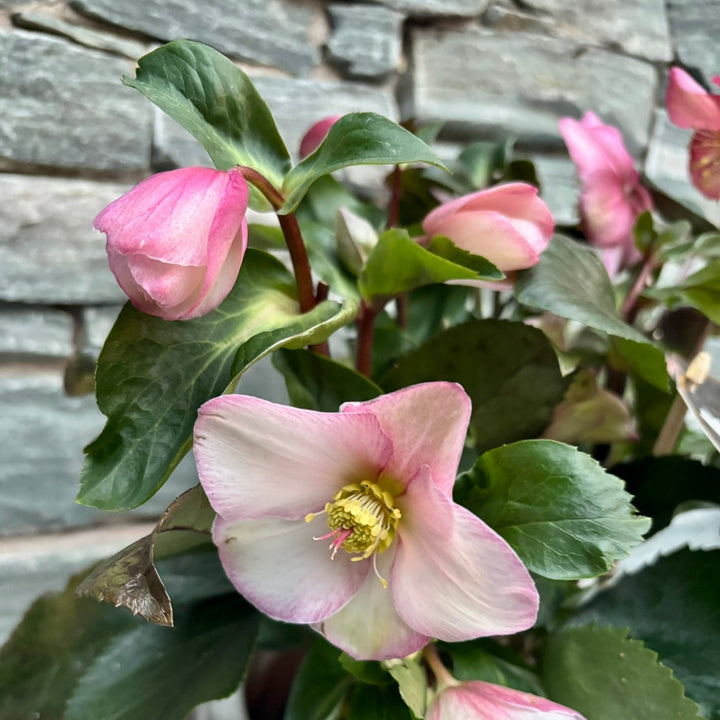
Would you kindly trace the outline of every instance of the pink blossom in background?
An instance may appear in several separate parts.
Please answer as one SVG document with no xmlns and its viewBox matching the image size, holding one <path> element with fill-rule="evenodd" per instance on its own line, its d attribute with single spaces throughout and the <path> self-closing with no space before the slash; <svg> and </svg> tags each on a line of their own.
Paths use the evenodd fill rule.
<svg viewBox="0 0 720 720">
<path fill-rule="evenodd" d="M 638 216 L 644 211 L 652 209 L 653 205 L 649 192 L 641 185 L 639 175 L 617 128 L 604 124 L 593 112 L 587 112 L 580 121 L 563 117 L 559 122 L 559 128 L 581 180 L 580 211 L 583 229 L 590 244 L 600 249 L 603 261 L 610 275 L 640 260 L 641 255 L 634 245 L 633 229 Z"/>
<path fill-rule="evenodd" d="M 340 119 L 340 115 L 330 116 L 319 121 L 310 128 L 303 137 L 300 144 L 299 155 L 301 159 L 305 158 L 314 152 L 324 140 L 332 126 Z"/>
<path fill-rule="evenodd" d="M 692 181 L 695 186 L 702 194 L 711 199 L 720 199 L 720 95 L 711 95 L 687 73 L 677 66 L 670 69 L 666 98 L 666 106 L 671 121 L 679 127 L 696 129 L 690 144 L 689 168 Z M 720 85 L 720 76 L 712 78 L 715 84 Z"/>
<path fill-rule="evenodd" d="M 248 185 L 239 170 L 224 172 L 208 168 L 195 167 L 175 170 L 155 175 L 140 183 L 102 210 L 95 219 L 93 226 L 107 235 L 107 250 L 110 267 L 122 289 L 137 308 L 149 314 L 168 320 L 189 319 L 203 315 L 216 308 L 231 290 L 238 275 L 247 244 L 247 225 L 245 217 L 248 200 Z"/>
<path fill-rule="evenodd" d="M 212 532 L 227 576 L 244 596 L 270 617 L 293 623 L 307 623 L 355 658 L 379 660 L 405 656 L 423 647 L 430 638 L 459 641 L 481 636 L 516 633 L 534 625 L 539 599 L 531 577 L 510 546 L 476 516 L 452 501 L 452 490 L 470 416 L 470 401 L 461 386 L 451 383 L 437 382 L 412 386 L 364 403 L 344 403 L 339 413 L 325 413 L 283 406 L 248 396 L 230 395 L 210 400 L 201 407 L 195 428 L 194 449 L 200 481 L 217 515 Z"/>
<path fill-rule="evenodd" d="M 484 257 L 506 273 L 530 267 L 537 263 L 541 254 L 547 247 L 554 231 L 554 222 L 549 208 L 537 195 L 537 188 L 524 183 L 510 183 L 496 186 L 461 197 L 443 204 L 431 211 L 423 220 L 423 230 L 428 239 L 440 235 L 448 237 L 460 248 L 476 255 Z"/>
<path fill-rule="evenodd" d="M 427 720 L 585 720 L 581 714 L 571 709 L 535 695 L 480 681 L 470 681 L 448 686 L 439 693 L 432 701 L 426 716 Z"/>
</svg>

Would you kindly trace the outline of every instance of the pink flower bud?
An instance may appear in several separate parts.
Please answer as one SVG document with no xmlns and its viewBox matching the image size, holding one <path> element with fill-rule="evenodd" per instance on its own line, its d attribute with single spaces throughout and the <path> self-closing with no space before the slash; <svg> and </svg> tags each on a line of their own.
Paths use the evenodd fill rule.
<svg viewBox="0 0 720 720">
<path fill-rule="evenodd" d="M 471 253 L 484 257 L 505 272 L 528 268 L 536 264 L 549 243 L 554 230 L 554 222 L 549 208 L 537 195 L 537 188 L 523 183 L 510 183 L 497 186 L 455 199 L 438 207 L 428 214 L 423 222 L 423 229 L 428 237 L 441 235 L 450 238 L 458 247 Z"/>
<path fill-rule="evenodd" d="M 314 124 L 307 132 L 302 139 L 300 144 L 299 153 L 301 160 L 314 152 L 324 140 L 332 126 L 340 119 L 340 115 L 326 117 Z"/>
<path fill-rule="evenodd" d="M 571 709 L 535 695 L 480 681 L 471 681 L 449 686 L 440 692 L 432 701 L 426 717 L 431 720 L 585 720 L 581 714 Z"/>
<path fill-rule="evenodd" d="M 673 67 L 670 71 L 666 97 L 667 111 L 672 122 L 679 127 L 695 129 L 690 146 L 689 168 L 692 181 L 695 186 L 702 194 L 711 199 L 720 199 L 720 95 L 711 95 L 689 75 L 678 67 Z M 720 77 L 714 77 L 713 81 L 720 86 Z"/>
<path fill-rule="evenodd" d="M 245 217 L 248 200 L 248 185 L 238 169 L 225 172 L 208 168 L 192 167 L 157 174 L 140 183 L 100 212 L 94 222 L 94 227 L 106 234 L 109 264 L 120 286 L 137 308 L 147 313 L 167 320 L 190 319 L 206 314 L 217 307 L 234 286 L 247 245 L 247 225 Z"/>
<path fill-rule="evenodd" d="M 634 244 L 633 230 L 637 218 L 643 211 L 652 209 L 652 200 L 648 192 L 641 184 L 631 156 L 626 149 L 619 130 L 612 126 L 603 124 L 598 117 L 588 111 L 579 122 L 571 118 L 561 118 L 559 128 L 581 180 L 580 212 L 584 231 L 590 243 L 601 249 L 603 260 L 611 276 L 621 268 L 637 262 L 641 256 Z"/>
</svg>

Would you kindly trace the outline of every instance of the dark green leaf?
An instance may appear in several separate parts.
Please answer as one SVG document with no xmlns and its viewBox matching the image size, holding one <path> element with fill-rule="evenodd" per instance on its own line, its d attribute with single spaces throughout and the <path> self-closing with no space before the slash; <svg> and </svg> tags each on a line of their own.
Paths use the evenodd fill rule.
<svg viewBox="0 0 720 720">
<path fill-rule="evenodd" d="M 110 510 L 128 509 L 143 503 L 161 486 L 188 449 L 198 407 L 207 400 L 223 393 L 233 381 L 233 377 L 272 349 L 298 339 L 302 342 L 318 342 L 328 335 L 317 337 L 313 330 L 320 329 L 329 334 L 336 326 L 334 321 L 349 322 L 354 311 L 331 302 L 323 303 L 307 314 L 299 315 L 291 275 L 279 261 L 258 251 L 248 250 L 236 286 L 219 308 L 203 317 L 188 321 L 167 322 L 144 314 L 128 304 L 122 311 L 100 355 L 97 374 L 97 394 L 99 407 L 109 419 L 102 433 L 88 448 L 78 499 L 79 503 Z M 239 347 L 244 365 L 240 367 L 234 359 Z"/>
<path fill-rule="evenodd" d="M 417 349 L 399 358 L 392 369 L 381 379 L 380 386 L 389 391 L 420 382 L 442 380 L 460 382 L 472 400 L 471 438 L 476 449 L 483 451 L 507 442 L 537 436 L 550 422 L 553 409 L 562 398 L 565 389 L 554 351 L 543 333 L 520 323 L 491 320 L 474 320 L 440 333 Z"/>
<path fill-rule="evenodd" d="M 697 705 L 684 696 L 683 685 L 673 677 L 671 670 L 658 662 L 656 653 L 644 647 L 641 641 L 627 639 L 627 629 L 597 628 L 593 626 L 567 629 L 551 635 L 545 647 L 542 665 L 542 677 L 550 699 L 580 711 L 587 720 L 695 720 L 699 718 Z"/>
<path fill-rule="evenodd" d="M 236 165 L 248 165 L 264 175 L 278 188 L 290 167 L 290 158 L 269 109 L 246 74 L 225 56 L 207 45 L 187 40 L 179 40 L 167 44 L 141 58 L 135 79 L 125 78 L 124 83 L 137 89 L 193 135 L 205 148 L 218 169 L 227 170 Z"/>
<path fill-rule="evenodd" d="M 612 339 L 611 347 L 616 354 L 615 358 L 621 360 L 619 364 L 623 365 L 625 370 L 629 369 L 663 392 L 669 393 L 670 385 L 670 380 L 664 355 L 658 348 L 644 343 L 640 343 L 622 338 L 616 337 Z"/>
<path fill-rule="evenodd" d="M 380 685 L 393 684 L 393 679 L 383 668 L 380 662 L 374 661 L 359 661 L 354 659 L 345 653 L 340 656 L 340 663 L 345 669 L 357 679 L 364 683 L 375 685 Z"/>
<path fill-rule="evenodd" d="M 396 686 L 391 685 L 385 686 L 369 685 L 360 683 L 354 688 L 351 698 L 348 720 L 412 720 L 415 716 L 403 701 Z"/>
<path fill-rule="evenodd" d="M 720 259 L 713 259 L 706 266 L 683 281 L 668 288 L 658 288 L 645 293 L 652 297 L 670 299 L 675 299 L 698 309 L 708 318 L 716 323 L 720 323 Z"/>
<path fill-rule="evenodd" d="M 608 571 L 616 560 L 624 556 L 641 541 L 650 524 L 647 518 L 636 516 L 621 481 L 608 473 L 592 458 L 570 446 L 547 440 L 530 440 L 497 448 L 482 455 L 471 470 L 458 478 L 454 494 L 457 501 L 475 513 L 506 539 L 531 571 L 551 579 L 575 579 L 600 575 Z"/>
<path fill-rule="evenodd" d="M 500 280 L 504 278 L 504 274 L 492 263 L 479 255 L 475 255 L 458 247 L 451 239 L 443 236 L 434 236 L 428 247 L 431 253 L 448 260 L 458 265 L 474 271 L 481 277 L 496 280 Z"/>
<path fill-rule="evenodd" d="M 633 575 L 624 575 L 618 583 L 593 598 L 572 620 L 573 625 L 595 621 L 599 624 L 628 628 L 631 636 L 646 643 L 674 673 L 685 686 L 688 695 L 700 704 L 702 712 L 711 720 L 720 719 L 720 583 L 720 550 L 703 552 L 684 549 L 667 557 L 660 557 L 655 564 Z"/>
<path fill-rule="evenodd" d="M 281 350 L 273 354 L 272 359 L 274 366 L 285 378 L 289 397 L 294 406 L 326 412 L 336 412 L 343 402 L 352 401 L 364 401 L 372 399 L 382 394 L 382 390 L 369 380 L 348 367 L 306 350 Z"/>
<path fill-rule="evenodd" d="M 634 244 L 640 252 L 644 254 L 648 252 L 655 241 L 657 237 L 654 225 L 654 221 L 652 215 L 649 211 L 644 211 L 638 216 L 633 229 Z"/>
<path fill-rule="evenodd" d="M 470 144 L 465 147 L 458 157 L 459 162 L 469 179 L 473 188 L 478 189 L 484 188 L 491 184 L 493 180 L 500 177 L 511 154 L 514 140 L 510 139 L 500 143 L 494 143 L 478 141 Z"/>
<path fill-rule="evenodd" d="M 710 466 L 704 466 L 700 462 L 686 458 L 674 456 L 650 457 L 614 466 L 611 471 L 625 481 L 628 490 L 634 497 L 634 506 L 643 514 L 653 518 L 652 532 L 656 532 L 669 524 L 678 505 L 690 501 L 701 501 L 720 504 L 720 469 Z"/>
<path fill-rule="evenodd" d="M 283 720 L 333 720 L 338 717 L 345 699 L 353 683 L 353 677 L 339 664 L 340 651 L 323 640 L 318 640 L 303 662 L 295 678 Z"/>
<path fill-rule="evenodd" d="M 347 166 L 374 164 L 395 164 L 415 162 L 423 162 L 443 167 L 442 163 L 424 142 L 400 126 L 384 117 L 373 113 L 352 113 L 343 117 L 334 124 L 323 142 L 316 151 L 293 168 L 286 176 L 283 189 L 286 200 L 281 212 L 288 213 L 295 210 L 314 181 L 323 176 Z"/>
</svg>

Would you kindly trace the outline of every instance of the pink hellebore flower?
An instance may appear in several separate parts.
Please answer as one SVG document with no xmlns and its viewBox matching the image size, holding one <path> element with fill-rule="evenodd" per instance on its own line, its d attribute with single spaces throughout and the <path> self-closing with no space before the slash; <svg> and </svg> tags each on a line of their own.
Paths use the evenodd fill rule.
<svg viewBox="0 0 720 720">
<path fill-rule="evenodd" d="M 453 502 L 451 494 L 470 416 L 470 400 L 458 384 L 437 382 L 412 386 L 364 403 L 344 403 L 339 413 L 324 413 L 278 405 L 252 397 L 231 395 L 210 400 L 201 407 L 195 429 L 194 449 L 200 480 L 217 515 L 212 535 L 227 575 L 241 593 L 267 615 L 287 622 L 311 624 L 328 639 L 357 659 L 386 659 L 405 656 L 423 647 L 432 637 L 455 642 L 486 635 L 518 633 L 534 624 L 539 598 L 528 572 L 510 546 L 475 515 Z"/>
<path fill-rule="evenodd" d="M 446 687 L 433 700 L 426 716 L 427 720 L 585 720 L 581 714 L 569 708 L 531 694 L 480 681 L 469 681 Z"/>
<path fill-rule="evenodd" d="M 106 234 L 109 264 L 120 286 L 138 309 L 166 320 L 190 319 L 206 314 L 217 307 L 234 286 L 247 245 L 247 223 L 245 217 L 248 200 L 248 185 L 239 170 L 224 172 L 208 168 L 194 167 L 179 169 L 154 175 L 140 183 L 100 212 L 94 222 L 94 227 Z"/>
<path fill-rule="evenodd" d="M 331 128 L 342 116 L 339 115 L 335 116 L 330 116 L 319 121 L 312 126 L 306 133 L 300 142 L 299 155 L 301 159 L 305 158 L 314 152 L 324 140 Z"/>
<path fill-rule="evenodd" d="M 458 198 L 437 207 L 426 216 L 423 222 L 423 230 L 428 238 L 440 235 L 448 237 L 459 247 L 473 254 L 483 256 L 505 273 L 530 267 L 537 263 L 542 252 L 547 248 L 554 230 L 554 222 L 549 208 L 537 195 L 537 188 L 524 183 L 508 183 L 483 190 Z"/>
<path fill-rule="evenodd" d="M 640 260 L 641 256 L 634 244 L 633 230 L 637 218 L 643 211 L 652 209 L 653 203 L 648 191 L 640 184 L 640 178 L 632 159 L 625 147 L 619 129 L 603 123 L 594 113 L 588 111 L 579 122 L 571 118 L 562 118 L 559 122 L 559 128 L 581 180 L 580 210 L 584 231 L 590 243 L 601 250 L 603 261 L 611 277 L 619 270 Z"/>
<path fill-rule="evenodd" d="M 672 122 L 679 127 L 696 129 L 691 141 L 689 165 L 692 182 L 702 194 L 711 199 L 720 199 L 720 95 L 711 95 L 687 73 L 677 66 L 670 69 L 666 98 L 667 111 Z M 712 78 L 715 84 L 720 85 L 720 76 Z"/>
</svg>

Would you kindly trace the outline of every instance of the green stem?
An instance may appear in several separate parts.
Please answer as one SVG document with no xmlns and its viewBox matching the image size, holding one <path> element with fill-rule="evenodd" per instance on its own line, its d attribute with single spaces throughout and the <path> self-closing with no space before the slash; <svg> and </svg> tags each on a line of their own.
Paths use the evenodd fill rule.
<svg viewBox="0 0 720 720">
<path fill-rule="evenodd" d="M 358 372 L 370 378 L 372 367 L 372 353 L 374 322 L 377 312 L 363 302 L 361 306 L 358 322 L 357 352 L 356 361 L 356 368 Z"/>
</svg>

